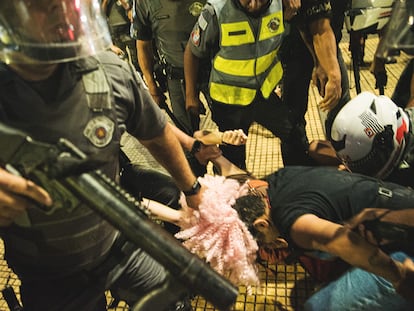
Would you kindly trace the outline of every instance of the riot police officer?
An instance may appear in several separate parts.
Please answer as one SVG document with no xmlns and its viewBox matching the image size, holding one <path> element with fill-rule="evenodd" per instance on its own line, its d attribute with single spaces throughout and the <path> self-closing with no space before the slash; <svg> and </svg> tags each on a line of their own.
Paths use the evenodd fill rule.
<svg viewBox="0 0 414 311">
<path fill-rule="evenodd" d="M 124 62 L 107 50 L 111 43 L 111 38 L 98 0 L 81 1 L 63 0 L 34 0 L 0 2 L 0 27 L 3 31 L 0 40 L 0 122 L 26 132 L 36 140 L 53 143 L 62 137 L 72 142 L 87 156 L 96 156 L 105 163 L 101 168 L 112 180 L 119 180 L 119 167 L 120 137 L 126 130 L 142 142 L 170 172 L 181 190 L 188 190 L 187 200 L 196 208 L 202 192 L 186 160 L 181 147 L 163 113 L 153 102 L 139 76 Z M 161 265 L 137 247 L 127 251 L 118 231 L 77 197 L 48 193 L 32 181 L 12 174 L 0 167 L 0 233 L 5 245 L 6 261 L 21 280 L 21 298 L 26 310 L 106 310 L 105 290 L 111 288 L 132 306 L 141 296 L 165 284 L 167 273 Z M 47 213 L 33 205 L 33 200 L 52 209 Z"/>
</svg>

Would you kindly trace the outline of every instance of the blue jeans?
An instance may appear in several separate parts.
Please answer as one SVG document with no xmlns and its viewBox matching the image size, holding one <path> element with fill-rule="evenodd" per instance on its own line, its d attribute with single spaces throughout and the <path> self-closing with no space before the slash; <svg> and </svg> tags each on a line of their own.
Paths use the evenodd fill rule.
<svg viewBox="0 0 414 311">
<path fill-rule="evenodd" d="M 414 310 L 414 303 L 406 300 L 396 293 L 391 283 L 384 279 L 373 274 L 357 268 L 353 268 L 348 271 L 338 279 L 328 284 L 309 298 L 304 305 L 304 310 L 331 311 L 349 311 L 353 310 L 357 311 L 361 311 L 365 310 L 370 311 L 380 310 L 387 311 L 394 311 Z M 401 262 L 408 257 L 405 253 L 397 252 L 391 255 L 392 258 Z"/>
</svg>

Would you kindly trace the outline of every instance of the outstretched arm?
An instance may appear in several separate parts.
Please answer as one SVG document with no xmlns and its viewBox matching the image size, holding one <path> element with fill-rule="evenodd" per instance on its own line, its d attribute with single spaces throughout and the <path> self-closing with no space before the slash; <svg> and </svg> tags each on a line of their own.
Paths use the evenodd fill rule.
<svg viewBox="0 0 414 311">
<path fill-rule="evenodd" d="M 173 130 L 174 127 L 169 123 L 167 123 L 163 131 L 156 137 L 150 140 L 139 140 L 151 153 L 158 162 L 168 171 L 175 181 L 179 189 L 183 191 L 187 191 L 191 190 L 196 181 L 196 177 L 194 175 L 182 150 L 182 147 Z M 197 208 L 201 201 L 203 190 L 202 188 L 197 194 L 186 196 L 187 202 L 192 208 Z"/>
<path fill-rule="evenodd" d="M 403 264 L 392 259 L 378 247 L 368 242 L 366 239 L 355 232 L 348 227 L 322 219 L 312 214 L 306 214 L 301 216 L 296 220 L 291 229 L 291 236 L 294 242 L 304 249 L 312 249 L 324 251 L 339 257 L 353 266 L 358 267 L 372 273 L 385 278 L 392 283 L 394 287 L 402 292 L 406 292 L 407 288 L 411 288 L 410 293 L 410 297 L 403 296 L 411 300 L 414 295 L 414 270 L 412 267 L 412 262 L 408 261 Z"/>
<path fill-rule="evenodd" d="M 194 132 L 194 138 L 188 135 L 172 124 L 172 129 L 175 135 L 184 149 L 189 152 L 193 152 L 194 155 L 199 162 L 204 165 L 218 157 L 222 154 L 218 146 L 223 144 L 240 145 L 246 144 L 247 136 L 241 129 L 235 130 L 229 130 L 224 132 L 203 130 Z M 196 141 L 202 142 L 197 149 L 195 145 Z"/>
<path fill-rule="evenodd" d="M 160 220 L 171 223 L 182 228 L 184 228 L 190 225 L 192 220 L 193 216 L 194 209 L 184 208 L 177 210 L 171 208 L 161 203 L 145 198 L 143 198 L 142 203 L 145 207 L 151 214 L 151 215 Z"/>
</svg>

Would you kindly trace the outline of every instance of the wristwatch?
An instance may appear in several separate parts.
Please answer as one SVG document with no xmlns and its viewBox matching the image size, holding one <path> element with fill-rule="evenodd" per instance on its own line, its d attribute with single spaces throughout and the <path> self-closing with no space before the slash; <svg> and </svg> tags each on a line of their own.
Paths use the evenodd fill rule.
<svg viewBox="0 0 414 311">
<path fill-rule="evenodd" d="M 190 196 L 195 195 L 200 191 L 201 187 L 201 185 L 198 179 L 196 179 L 196 180 L 192 186 L 190 190 L 186 191 L 183 191 L 184 195 L 186 196 Z"/>
</svg>

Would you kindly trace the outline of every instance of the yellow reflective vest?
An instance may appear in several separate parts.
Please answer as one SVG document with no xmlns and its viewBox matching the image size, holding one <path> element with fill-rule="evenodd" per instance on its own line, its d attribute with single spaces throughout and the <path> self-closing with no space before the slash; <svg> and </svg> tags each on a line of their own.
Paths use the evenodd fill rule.
<svg viewBox="0 0 414 311">
<path fill-rule="evenodd" d="M 284 30 L 282 4 L 281 0 L 273 0 L 266 13 L 257 19 L 256 25 L 252 24 L 252 17 L 247 16 L 244 12 L 237 8 L 233 2 L 228 0 L 221 9 L 217 7 L 216 12 L 220 29 L 220 48 L 213 60 L 213 66 L 210 77 L 210 95 L 213 100 L 226 104 L 231 104 L 247 106 L 253 102 L 259 90 L 264 98 L 268 98 L 282 77 L 283 71 L 277 53 L 281 43 L 281 36 Z"/>
</svg>

